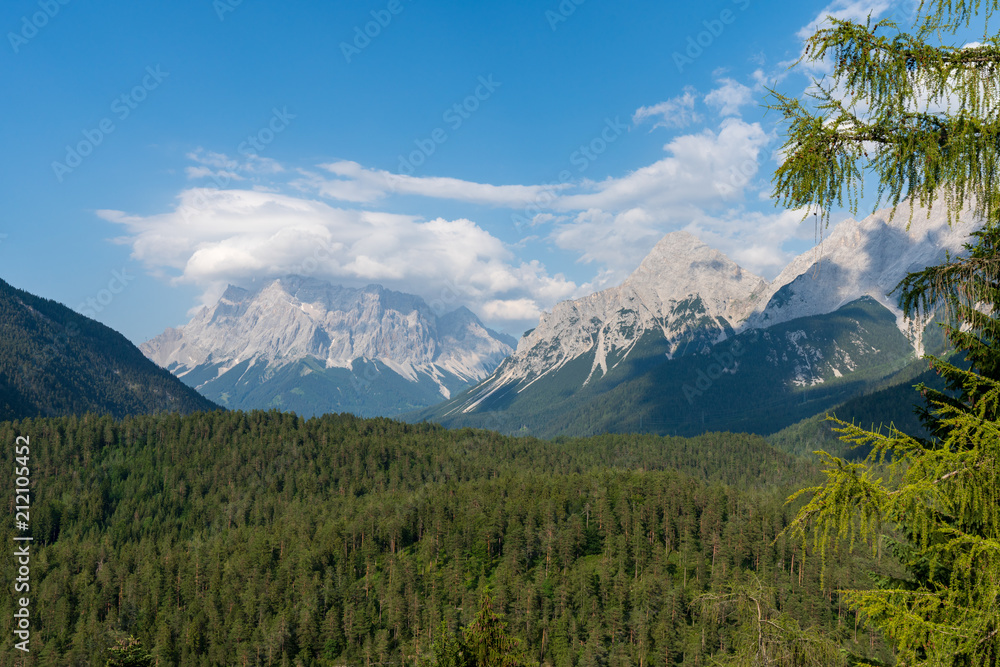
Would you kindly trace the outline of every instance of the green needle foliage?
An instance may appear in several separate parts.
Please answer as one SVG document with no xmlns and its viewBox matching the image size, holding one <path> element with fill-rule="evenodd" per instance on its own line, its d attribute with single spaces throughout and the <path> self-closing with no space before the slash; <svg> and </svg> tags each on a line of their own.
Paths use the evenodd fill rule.
<svg viewBox="0 0 1000 667">
<path fill-rule="evenodd" d="M 820 210 L 828 223 L 831 207 L 848 205 L 855 214 L 866 175 L 877 179 L 879 199 L 895 206 L 905 199 L 927 208 L 943 199 L 951 217 L 968 207 L 992 223 L 1000 221 L 1000 191 L 996 183 L 1000 165 L 1000 39 L 988 33 L 988 18 L 998 6 L 998 0 L 922 2 L 920 10 L 928 9 L 914 35 L 903 32 L 891 20 L 862 24 L 830 18 L 830 24 L 809 38 L 801 61 L 832 61 L 830 83 L 816 82 L 807 102 L 772 91 L 771 109 L 777 110 L 788 124 L 783 162 L 775 173 L 775 197 L 784 207 Z M 928 39 L 968 25 L 981 12 L 987 19 L 979 46 L 930 45 Z"/>
<path fill-rule="evenodd" d="M 739 629 L 733 640 L 733 652 L 713 656 L 713 663 L 725 667 L 834 667 L 848 664 L 846 656 L 837 642 L 821 631 L 814 628 L 802 629 L 799 622 L 789 614 L 778 609 L 778 592 L 771 586 L 764 585 L 759 578 L 751 574 L 746 581 L 735 580 L 729 583 L 723 592 L 705 594 L 696 599 L 702 604 L 705 617 L 715 617 L 720 623 L 726 621 L 733 622 Z"/>
<path fill-rule="evenodd" d="M 483 595 L 477 615 L 473 622 L 461 632 L 461 637 L 448 632 L 443 623 L 433 647 L 436 667 L 519 667 L 538 664 L 529 660 L 520 646 L 520 641 L 507 633 L 507 625 L 499 614 L 494 611 L 492 597 L 488 592 Z"/>
<path fill-rule="evenodd" d="M 110 656 L 106 663 L 106 667 L 153 667 L 155 660 L 142 646 L 140 641 L 130 635 L 118 640 L 115 646 L 109 649 Z"/>
</svg>

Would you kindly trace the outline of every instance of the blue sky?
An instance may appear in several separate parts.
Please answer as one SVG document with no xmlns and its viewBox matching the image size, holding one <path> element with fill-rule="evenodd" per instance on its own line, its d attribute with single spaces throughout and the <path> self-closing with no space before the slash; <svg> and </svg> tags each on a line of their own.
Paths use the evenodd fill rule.
<svg viewBox="0 0 1000 667">
<path fill-rule="evenodd" d="M 216 300 L 227 283 L 250 285 L 286 273 L 304 273 L 348 285 L 383 284 L 449 307 L 466 304 L 489 325 L 517 336 L 556 302 L 620 283 L 664 233 L 685 228 L 752 271 L 771 279 L 794 256 L 814 243 L 814 227 L 797 213 L 776 209 L 768 196 L 781 130 L 761 106 L 767 84 L 798 95 L 810 84 L 806 70 L 786 70 L 802 49 L 803 30 L 830 12 L 852 17 L 906 15 L 886 2 L 722 0 L 699 3 L 587 0 L 468 3 L 410 0 L 320 3 L 243 0 L 85 3 L 79 0 L 9 0 L 0 7 L 4 155 L 0 175 L 5 206 L 0 228 L 0 277 L 21 289 L 52 298 L 118 329 L 137 344 L 187 320 L 193 309 Z"/>
</svg>

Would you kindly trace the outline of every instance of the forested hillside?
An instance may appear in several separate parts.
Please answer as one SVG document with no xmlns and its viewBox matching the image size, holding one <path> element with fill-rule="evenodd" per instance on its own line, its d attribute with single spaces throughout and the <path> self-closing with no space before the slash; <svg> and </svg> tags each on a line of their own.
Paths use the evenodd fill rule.
<svg viewBox="0 0 1000 667">
<path fill-rule="evenodd" d="M 90 412 L 110 414 L 116 416 L 173 411 L 184 413 L 215 409 L 216 405 L 149 361 L 132 343 L 119 333 L 58 303 L 15 288 L 0 279 L 0 420 L 40 416 L 57 416 Z"/>
<path fill-rule="evenodd" d="M 701 665 L 733 643 L 736 622 L 703 610 L 698 595 L 721 591 L 752 574 L 776 590 L 779 609 L 863 654 L 882 645 L 858 626 L 831 588 L 864 584 L 865 564 L 829 559 L 824 590 L 818 584 L 819 560 L 802 560 L 801 545 L 776 538 L 795 509 L 783 505 L 788 491 L 816 475 L 810 465 L 774 450 L 757 436 L 714 434 L 691 439 L 612 435 L 550 442 L 342 415 L 306 420 L 280 413 L 217 412 L 123 419 L 90 416 L 8 422 L 0 425 L 3 442 L 30 437 L 32 487 L 31 654 L 0 653 L 0 665 L 103 665 L 110 643 L 132 633 L 161 665 L 410 665 L 429 659 L 441 622 L 452 631 L 470 622 L 486 589 L 532 659 L 548 665 Z M 0 596 L 0 629 L 11 637 L 14 601 Z M 14 447 L 6 447 L 0 457 L 9 470 Z M 7 521 L 0 537 L 11 544 L 12 526 Z"/>
<path fill-rule="evenodd" d="M 840 439 L 841 433 L 835 430 L 840 427 L 831 417 L 869 429 L 887 432 L 890 427 L 912 436 L 926 438 L 930 436 L 915 409 L 926 406 L 926 401 L 915 387 L 919 384 L 938 391 L 946 391 L 945 382 L 934 369 L 928 369 L 928 360 L 922 359 L 912 363 L 893 377 L 885 384 L 868 393 L 852 398 L 837 406 L 787 427 L 766 437 L 768 442 L 781 451 L 807 456 L 820 449 L 854 459 L 863 459 L 869 450 L 865 448 L 854 448 Z M 969 365 L 961 354 L 942 355 L 965 370 Z"/>
</svg>

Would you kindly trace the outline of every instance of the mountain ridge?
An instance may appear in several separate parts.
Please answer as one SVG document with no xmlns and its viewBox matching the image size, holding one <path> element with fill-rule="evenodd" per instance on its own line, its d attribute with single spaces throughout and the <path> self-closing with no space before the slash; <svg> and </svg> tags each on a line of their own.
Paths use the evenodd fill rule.
<svg viewBox="0 0 1000 667">
<path fill-rule="evenodd" d="M 460 396 L 407 418 L 440 420 L 447 425 L 465 425 L 472 414 L 488 412 L 497 423 L 507 423 L 503 411 L 511 408 L 531 433 L 552 433 L 540 420 L 544 412 L 527 403 L 561 405 L 560 411 L 582 409 L 568 397 L 578 394 L 582 403 L 607 411 L 594 397 L 627 386 L 631 396 L 656 391 L 650 403 L 682 411 L 687 409 L 656 384 L 642 386 L 641 377 L 657 377 L 664 381 L 678 382 L 678 374 L 665 369 L 669 364 L 694 355 L 688 374 L 712 368 L 712 355 L 729 354 L 723 343 L 754 331 L 765 332 L 765 342 L 756 343 L 757 368 L 769 378 L 756 387 L 744 375 L 745 391 L 804 392 L 819 384 L 841 384 L 841 379 L 858 373 L 859 388 L 885 378 L 878 374 L 894 372 L 923 352 L 923 335 L 931 319 L 906 320 L 888 293 L 908 273 L 942 261 L 947 253 L 958 253 L 975 225 L 948 227 L 946 211 L 916 209 L 911 225 L 908 212 L 883 209 L 862 220 L 847 220 L 838 225 L 823 244 L 797 256 L 772 282 L 762 280 L 687 233 L 673 233 L 664 237 L 622 285 L 576 300 L 558 303 L 519 343 L 516 351 L 489 377 Z M 860 360 L 887 351 L 876 372 Z M 745 357 L 712 380 L 717 383 L 752 357 Z M 777 339 L 766 334 L 776 326 L 783 332 Z M 624 423 L 610 420 L 607 428 L 619 429 Z M 738 387 L 733 386 L 731 400 L 738 400 Z M 612 372 L 621 364 L 632 370 Z M 714 428 L 727 429 L 726 423 L 715 423 Z M 839 332 L 831 338 L 822 329 Z"/>
<path fill-rule="evenodd" d="M 765 327 L 806 315 L 830 312 L 862 296 L 871 296 L 896 316 L 899 329 L 913 341 L 916 353 L 923 353 L 921 333 L 928 320 L 924 318 L 906 321 L 896 299 L 887 296 L 907 274 L 941 262 L 947 253 L 957 254 L 980 222 L 948 224 L 948 211 L 941 207 L 929 210 L 917 207 L 911 212 L 905 202 L 894 212 L 889 208 L 883 208 L 861 220 L 847 220 L 841 223 L 820 244 L 795 257 L 769 285 L 740 329 Z"/>
</svg>

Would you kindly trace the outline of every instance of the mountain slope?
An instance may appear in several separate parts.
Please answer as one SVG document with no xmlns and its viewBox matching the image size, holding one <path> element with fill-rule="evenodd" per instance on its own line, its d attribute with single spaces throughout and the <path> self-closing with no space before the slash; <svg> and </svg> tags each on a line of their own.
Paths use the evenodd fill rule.
<svg viewBox="0 0 1000 667">
<path fill-rule="evenodd" d="M 185 413 L 214 410 L 219 408 L 152 363 L 121 334 L 60 304 L 15 288 L 0 279 L 0 421 L 40 416 L 62 416 L 90 412 L 122 416 L 168 411 Z"/>
<path fill-rule="evenodd" d="M 603 377 L 632 353 L 636 344 L 648 335 L 663 342 L 665 355 L 672 357 L 697 352 L 733 333 L 733 327 L 746 313 L 755 294 L 766 287 L 766 283 L 686 232 L 675 232 L 665 236 L 635 271 L 621 286 L 604 290 L 578 300 L 559 302 L 550 314 L 543 314 L 538 327 L 526 333 L 518 344 L 516 353 L 505 362 L 476 395 L 484 399 L 493 392 L 513 385 L 526 386 L 545 376 L 562 371 L 577 378 L 580 387 Z"/>
<path fill-rule="evenodd" d="M 342 288 L 315 279 L 287 276 L 252 291 L 231 285 L 213 308 L 205 308 L 183 327 L 169 330 L 141 346 L 146 356 L 207 396 L 227 406 L 242 409 L 275 407 L 308 416 L 329 412 L 350 412 L 364 416 L 389 416 L 438 402 L 488 376 L 512 350 L 513 339 L 489 330 L 465 307 L 439 316 L 421 298 L 371 285 L 363 289 Z"/>
<path fill-rule="evenodd" d="M 843 403 L 772 434 L 767 439 L 777 448 L 793 454 L 811 457 L 813 452 L 822 449 L 840 456 L 863 458 L 868 452 L 868 448 L 857 448 L 840 440 L 840 434 L 833 430 L 838 424 L 826 419 L 827 414 L 870 430 L 885 429 L 891 426 L 913 437 L 930 438 L 915 411 L 916 406 L 927 407 L 922 395 L 914 389 L 920 384 L 948 393 L 944 380 L 933 370 L 928 368 L 928 360 L 918 359 L 893 376 L 862 394 L 851 398 Z M 966 369 L 969 365 L 958 355 L 950 351 L 950 343 L 943 334 L 943 329 L 936 324 L 927 327 L 923 337 L 926 353 L 944 358 Z"/>
</svg>

